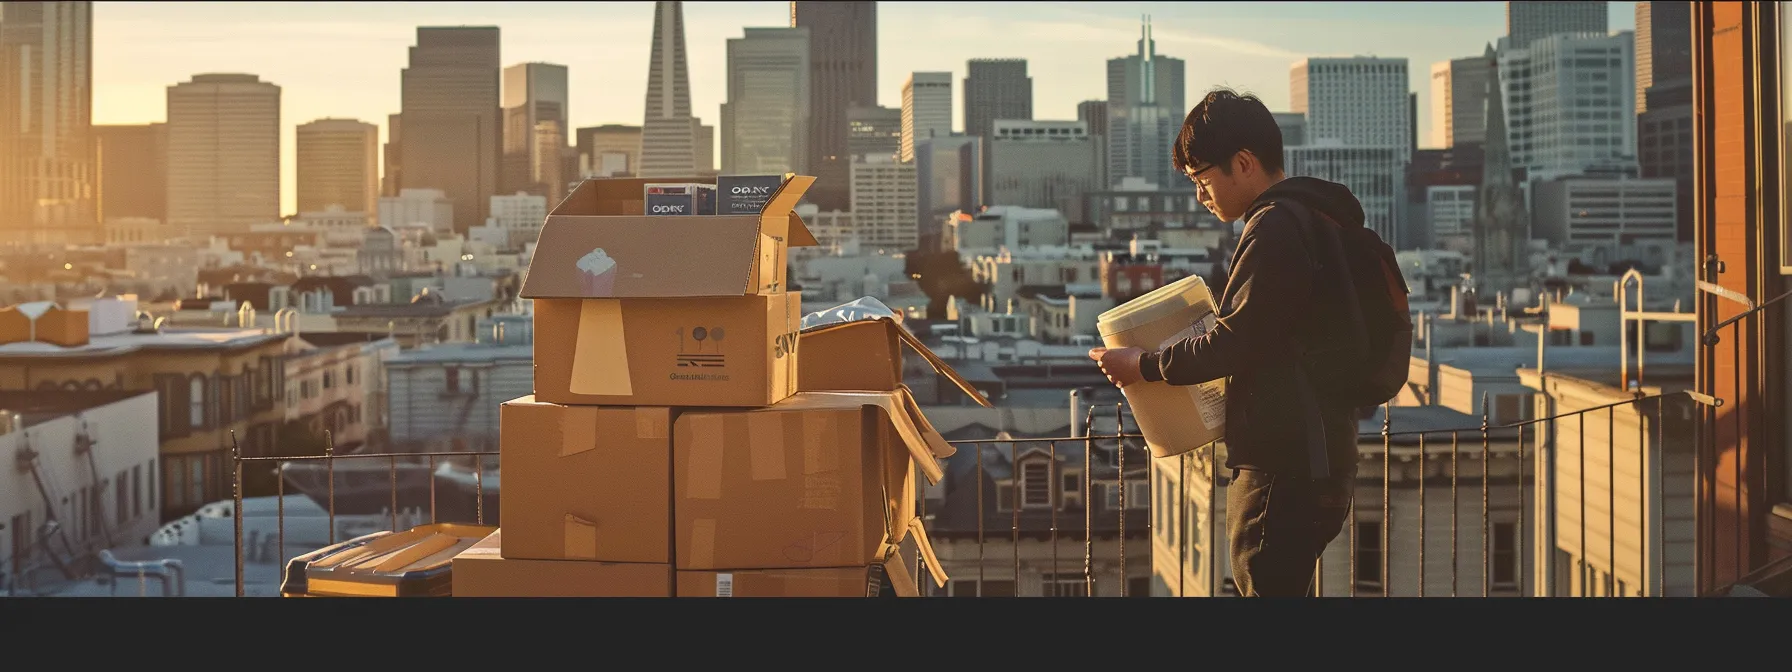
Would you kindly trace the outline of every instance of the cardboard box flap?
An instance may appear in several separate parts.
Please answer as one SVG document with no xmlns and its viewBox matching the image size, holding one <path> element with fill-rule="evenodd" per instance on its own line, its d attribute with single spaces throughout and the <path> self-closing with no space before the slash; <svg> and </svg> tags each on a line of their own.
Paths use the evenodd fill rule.
<svg viewBox="0 0 1792 672">
<path fill-rule="evenodd" d="M 898 434 L 913 459 L 931 484 L 937 484 L 943 477 L 943 468 L 936 456 L 942 449 L 950 455 L 951 447 L 924 419 L 916 420 L 917 411 L 911 411 L 915 406 L 903 403 L 901 392 L 804 392 L 791 397 L 770 408 L 780 410 L 836 409 L 849 405 L 879 407 L 889 415 Z"/>
<path fill-rule="evenodd" d="M 972 384 L 924 344 L 911 332 L 898 322 L 888 317 L 881 317 L 868 320 L 861 319 L 844 322 L 835 322 L 803 329 L 803 334 L 815 334 L 849 327 L 868 322 L 884 322 L 897 334 L 899 340 L 922 357 L 935 371 L 948 379 L 952 384 L 985 408 L 993 407 L 986 397 Z"/>
<path fill-rule="evenodd" d="M 902 325 L 893 323 L 900 339 L 916 352 L 937 372 L 948 379 L 955 386 L 973 399 L 981 406 L 987 408 L 993 407 L 986 397 L 943 360 L 934 353 Z"/>
<path fill-rule="evenodd" d="M 609 178 L 585 180 L 547 216 L 520 293 L 521 298 L 643 298 L 740 296 L 767 292 L 766 287 L 781 287 L 786 256 L 770 239 L 779 240 L 784 247 L 816 246 L 817 241 L 793 209 L 816 178 L 798 175 L 784 182 L 759 215 L 644 216 L 643 190 L 648 183 L 715 183 L 715 178 Z"/>
<path fill-rule="evenodd" d="M 951 457 L 956 453 L 956 448 L 946 441 L 943 437 L 925 416 L 909 388 L 905 385 L 900 385 L 897 393 L 900 401 L 920 431 L 921 436 L 928 441 L 929 449 L 935 458 L 944 459 Z"/>
<path fill-rule="evenodd" d="M 780 235 L 785 237 L 787 247 L 806 247 L 819 245 L 817 241 L 801 219 L 795 214 L 794 209 L 802 197 L 817 179 L 811 176 L 795 175 L 784 182 L 770 198 L 761 213 L 767 235 Z M 769 226 L 776 220 L 782 220 L 782 227 L 775 234 Z"/>
<path fill-rule="evenodd" d="M 949 579 L 926 533 L 921 519 L 917 517 L 910 520 L 909 526 L 910 536 L 915 539 L 916 547 L 920 551 L 926 570 L 933 578 L 936 585 L 941 588 L 945 587 Z M 916 571 L 921 571 L 921 567 L 917 567 Z"/>
</svg>

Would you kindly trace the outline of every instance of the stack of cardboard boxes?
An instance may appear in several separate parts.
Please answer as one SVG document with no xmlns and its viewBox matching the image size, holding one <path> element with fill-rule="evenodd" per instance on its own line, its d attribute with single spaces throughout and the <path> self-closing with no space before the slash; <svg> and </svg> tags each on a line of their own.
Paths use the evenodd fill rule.
<svg viewBox="0 0 1792 672">
<path fill-rule="evenodd" d="M 645 185 L 693 180 L 598 179 L 585 181 L 548 216 L 521 292 L 535 308 L 535 394 L 505 403 L 501 410 L 500 464 L 505 483 L 499 531 L 454 559 L 454 596 L 854 596 L 915 594 L 917 581 L 899 548 L 918 550 L 936 583 L 945 582 L 916 512 L 917 473 L 936 483 L 952 449 L 929 424 L 902 383 L 899 348 L 920 345 L 890 319 L 832 325 L 801 333 L 801 295 L 785 292 L 788 247 L 816 244 L 792 209 L 814 178 L 793 175 L 775 191 L 758 214 L 672 217 L 644 215 Z M 984 399 L 923 348 L 917 351 L 985 406 Z"/>
</svg>

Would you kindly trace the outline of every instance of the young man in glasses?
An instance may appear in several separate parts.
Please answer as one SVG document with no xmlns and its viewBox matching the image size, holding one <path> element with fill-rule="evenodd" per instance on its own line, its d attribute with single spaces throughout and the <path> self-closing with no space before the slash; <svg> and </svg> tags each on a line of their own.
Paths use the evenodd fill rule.
<svg viewBox="0 0 1792 672">
<path fill-rule="evenodd" d="M 1194 183 L 1198 200 L 1227 226 L 1245 221 L 1219 295 L 1217 328 L 1158 350 L 1096 348 L 1089 354 L 1118 387 L 1153 380 L 1188 386 L 1222 378 L 1228 379 L 1225 439 L 1231 482 L 1227 490 L 1227 515 L 1234 582 L 1242 596 L 1303 596 L 1312 594 L 1317 558 L 1341 530 L 1348 516 L 1357 460 L 1357 408 L 1327 400 L 1315 388 L 1305 361 L 1315 346 L 1335 337 L 1338 324 L 1351 324 L 1350 285 L 1338 231 L 1364 225 L 1363 207 L 1344 185 L 1306 177 L 1285 178 L 1282 136 L 1272 114 L 1257 98 L 1222 88 L 1211 91 L 1187 116 L 1172 152 L 1173 165 Z"/>
</svg>

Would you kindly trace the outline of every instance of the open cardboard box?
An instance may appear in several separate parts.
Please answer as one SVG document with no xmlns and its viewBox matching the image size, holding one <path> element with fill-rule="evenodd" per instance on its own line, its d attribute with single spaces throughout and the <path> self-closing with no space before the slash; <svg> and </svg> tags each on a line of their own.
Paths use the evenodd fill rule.
<svg viewBox="0 0 1792 672">
<path fill-rule="evenodd" d="M 796 175 L 779 187 L 758 215 L 643 216 L 642 187 L 649 182 L 715 182 L 697 178 L 586 180 L 547 217 L 520 296 L 534 301 L 535 397 L 549 403 L 634 406 L 767 406 L 786 398 L 796 390 L 796 348 L 801 319 L 800 296 L 784 293 L 788 246 L 814 246 L 815 240 L 792 209 L 815 178 Z"/>
<path fill-rule="evenodd" d="M 892 392 L 820 392 L 799 394 L 777 405 L 753 411 L 685 409 L 673 423 L 674 540 L 676 566 L 682 570 L 722 570 L 865 567 L 876 563 L 920 526 L 916 517 L 917 471 L 932 484 L 944 477 L 940 460 L 954 451 L 923 418 L 904 390 Z"/>
<path fill-rule="evenodd" d="M 904 344 L 921 356 L 934 370 L 983 407 L 991 407 L 990 403 L 974 386 L 928 348 L 911 332 L 889 316 L 819 326 L 801 331 L 798 337 L 806 365 L 799 369 L 797 391 L 895 391 L 903 386 L 902 351 Z"/>
<path fill-rule="evenodd" d="M 549 404 L 527 395 L 500 405 L 500 454 L 507 486 L 499 521 L 509 536 L 503 548 L 505 558 L 653 563 L 670 563 L 671 508 L 671 438 L 673 409 L 662 407 L 608 407 Z"/>
<path fill-rule="evenodd" d="M 758 215 L 647 216 L 643 211 L 643 188 L 648 183 L 716 183 L 714 178 L 586 179 L 546 217 L 520 296 L 532 299 L 733 297 L 781 293 L 785 288 L 788 247 L 816 246 L 817 242 L 793 209 L 816 178 L 797 174 L 781 185 Z"/>
</svg>

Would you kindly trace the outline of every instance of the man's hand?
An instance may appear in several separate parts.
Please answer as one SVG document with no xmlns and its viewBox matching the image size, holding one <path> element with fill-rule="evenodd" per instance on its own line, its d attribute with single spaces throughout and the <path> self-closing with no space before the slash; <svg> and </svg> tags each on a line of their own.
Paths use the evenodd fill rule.
<svg viewBox="0 0 1792 672">
<path fill-rule="evenodd" d="M 1103 347 L 1090 349 L 1089 357 L 1098 363 L 1106 377 L 1117 387 L 1124 387 L 1144 380 L 1140 367 L 1140 363 L 1144 350 L 1132 347 L 1111 349 Z"/>
</svg>

